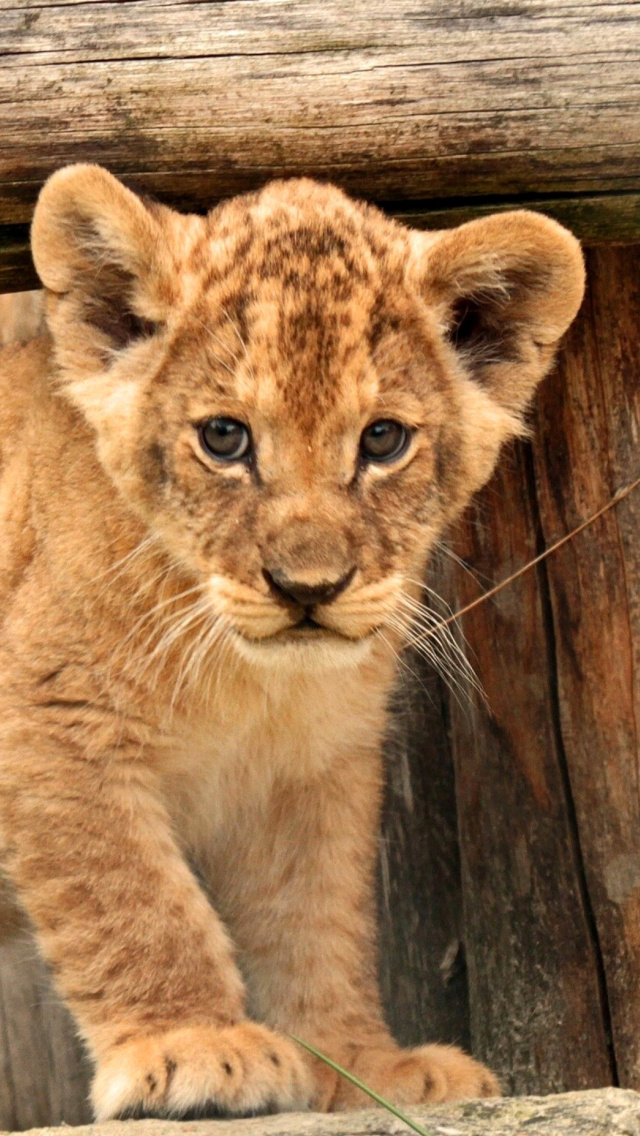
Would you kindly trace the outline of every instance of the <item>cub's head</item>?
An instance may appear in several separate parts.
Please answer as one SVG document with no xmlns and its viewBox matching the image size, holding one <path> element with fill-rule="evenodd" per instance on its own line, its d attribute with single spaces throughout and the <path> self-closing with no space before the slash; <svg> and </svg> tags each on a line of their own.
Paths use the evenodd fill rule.
<svg viewBox="0 0 640 1136">
<path fill-rule="evenodd" d="M 183 567 L 208 588 L 212 610 L 231 626 L 241 649 L 263 659 L 338 646 L 340 658 L 359 658 L 377 630 L 397 623 L 402 593 L 415 593 L 430 547 L 492 470 L 503 441 L 523 431 L 523 414 L 536 385 L 551 365 L 557 342 L 577 312 L 584 288 L 583 259 L 576 239 L 552 220 L 525 211 L 495 215 L 446 232 L 424 233 L 404 229 L 374 208 L 349 200 L 339 189 L 305 180 L 271 183 L 263 191 L 223 203 L 206 217 L 184 216 L 136 196 L 98 166 L 74 166 L 56 172 L 42 191 L 32 227 L 35 267 L 50 294 L 49 319 L 62 388 L 94 427 L 98 456 L 117 489 Z"/>
</svg>

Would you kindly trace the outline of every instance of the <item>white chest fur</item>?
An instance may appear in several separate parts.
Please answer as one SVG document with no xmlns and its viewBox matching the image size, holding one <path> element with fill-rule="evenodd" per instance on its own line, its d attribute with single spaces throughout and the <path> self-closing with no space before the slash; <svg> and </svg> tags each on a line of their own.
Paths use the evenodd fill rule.
<svg viewBox="0 0 640 1136">
<path fill-rule="evenodd" d="M 379 745 L 384 726 L 387 682 L 374 681 L 371 672 L 356 667 L 309 674 L 271 674 L 249 670 L 229 675 L 227 683 L 220 686 L 211 713 L 202 712 L 182 722 L 162 748 L 161 775 L 165 799 L 181 843 L 199 859 L 241 811 L 250 806 L 253 812 L 266 802 L 275 782 L 312 779 L 328 771 L 333 761 L 346 754 L 369 753 Z"/>
</svg>

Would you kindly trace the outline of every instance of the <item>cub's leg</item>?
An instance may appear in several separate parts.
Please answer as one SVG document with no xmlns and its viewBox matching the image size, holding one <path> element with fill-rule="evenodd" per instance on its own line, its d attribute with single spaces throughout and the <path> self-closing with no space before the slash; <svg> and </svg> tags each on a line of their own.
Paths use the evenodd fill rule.
<svg viewBox="0 0 640 1136">
<path fill-rule="evenodd" d="M 225 848 L 225 860 L 213 871 L 212 886 L 220 898 L 220 908 L 232 930 L 257 1018 L 310 1042 L 397 1104 L 494 1095 L 500 1090 L 493 1073 L 457 1048 L 432 1044 L 404 1051 L 393 1041 L 383 1019 L 376 977 L 375 878 L 381 775 L 379 757 L 356 755 L 339 761 L 313 781 L 289 783 L 275 790 L 267 810 L 246 811 L 246 831 Z M 370 1099 L 314 1059 L 314 1107 L 328 1110 L 365 1106 Z"/>
<path fill-rule="evenodd" d="M 103 762 L 31 732 L 27 743 L 24 730 L 3 736 L 0 752 L 0 824 L 8 869 L 39 934 L 39 940 L 61 990 L 76 1017 L 97 1066 L 92 1098 L 99 1120 L 130 1110 L 176 1113 L 210 1104 L 235 1112 L 269 1108 L 289 1109 L 307 1104 L 309 1073 L 295 1046 L 267 1028 L 245 1021 L 243 988 L 223 926 L 196 883 L 173 840 L 167 817 L 154 789 L 153 778 L 138 759 Z M 51 733 L 83 733 L 82 715 L 70 705 L 63 728 Z"/>
</svg>

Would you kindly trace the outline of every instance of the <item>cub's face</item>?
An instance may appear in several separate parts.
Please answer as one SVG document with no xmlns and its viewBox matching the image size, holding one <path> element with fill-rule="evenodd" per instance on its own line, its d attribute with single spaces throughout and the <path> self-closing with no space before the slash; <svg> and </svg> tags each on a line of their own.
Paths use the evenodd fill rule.
<svg viewBox="0 0 640 1136">
<path fill-rule="evenodd" d="M 244 229 L 246 253 L 222 278 L 210 281 L 184 316 L 145 392 L 134 459 L 139 468 L 139 490 L 154 521 L 201 576 L 211 579 L 212 601 L 246 638 L 267 642 L 316 641 L 329 634 L 359 641 L 380 627 L 396 606 L 398 590 L 419 577 L 428 547 L 439 532 L 460 475 L 461 442 L 456 394 L 447 380 L 447 361 L 434 322 L 405 278 L 407 250 L 392 227 L 376 215 L 374 229 L 338 195 L 322 192 L 319 208 L 312 195 L 303 208 L 276 203 L 259 225 L 243 214 L 234 225 L 235 241 Z"/>
<path fill-rule="evenodd" d="M 551 364 L 556 342 L 576 312 L 583 290 L 582 258 L 574 238 L 548 219 L 522 212 L 486 219 L 447 233 L 414 234 L 332 188 L 303 180 L 272 184 L 260 193 L 232 200 L 205 217 L 185 217 L 139 199 L 98 167 L 71 167 L 54 175 L 43 191 L 34 221 L 34 259 L 44 283 L 54 294 L 50 317 L 63 388 L 95 427 L 99 457 L 117 487 L 184 568 L 205 586 L 213 609 L 234 630 L 237 646 L 260 659 L 332 645 L 344 659 L 359 657 L 378 630 L 405 622 L 402 595 L 416 593 L 428 551 L 447 523 L 490 474 L 502 441 L 521 430 L 521 417 L 535 385 Z"/>
</svg>

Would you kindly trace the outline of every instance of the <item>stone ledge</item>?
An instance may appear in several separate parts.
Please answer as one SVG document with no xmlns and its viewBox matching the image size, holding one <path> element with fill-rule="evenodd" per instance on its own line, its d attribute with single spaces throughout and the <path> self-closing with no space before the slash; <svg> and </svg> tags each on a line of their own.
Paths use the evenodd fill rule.
<svg viewBox="0 0 640 1136">
<path fill-rule="evenodd" d="M 407 1110 L 409 1115 L 423 1126 L 431 1136 L 640 1136 L 640 1094 L 629 1090 L 607 1088 L 542 1097 L 525 1097 L 470 1101 L 443 1106 Z M 119 1121 L 75 1127 L 72 1136 L 213 1136 L 217 1127 L 221 1136 L 402 1136 L 411 1131 L 403 1123 L 380 1108 L 351 1113 L 324 1114 L 312 1113 L 281 1114 L 248 1119 L 184 1121 L 154 1120 Z M 30 1136 L 61 1136 L 60 1128 L 32 1129 Z"/>
</svg>

